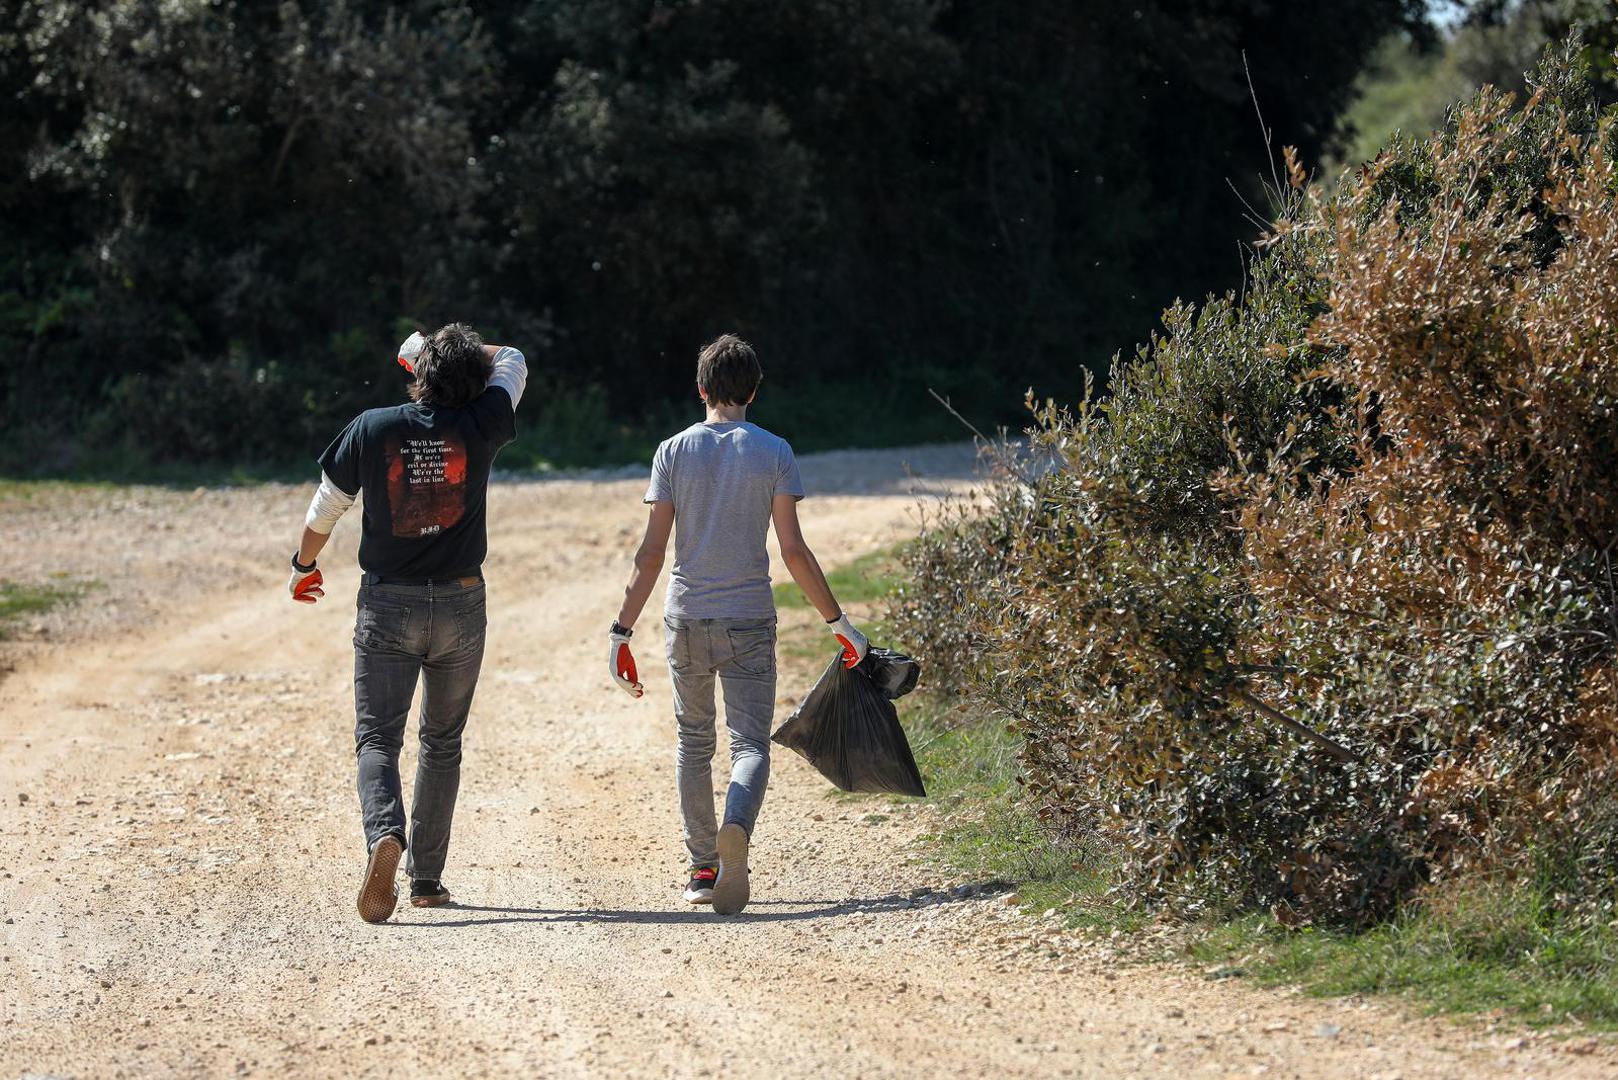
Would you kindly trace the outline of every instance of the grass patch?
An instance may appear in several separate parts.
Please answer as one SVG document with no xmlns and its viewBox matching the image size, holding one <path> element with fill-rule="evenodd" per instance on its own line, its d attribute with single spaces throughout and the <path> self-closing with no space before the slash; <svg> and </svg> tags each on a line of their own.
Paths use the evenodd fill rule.
<svg viewBox="0 0 1618 1080">
<path fill-rule="evenodd" d="M 899 545 L 865 554 L 846 564 L 826 572 L 827 582 L 840 603 L 845 605 L 872 603 L 885 599 L 900 582 Z M 795 582 L 787 581 L 772 586 L 777 609 L 807 609 L 811 606 Z"/>
<path fill-rule="evenodd" d="M 1310 928 L 1288 931 L 1264 916 L 1247 915 L 1213 927 L 1192 948 L 1192 955 L 1201 962 L 1220 964 L 1263 985 L 1295 985 L 1315 996 L 1330 997 L 1357 994 L 1394 994 L 1413 1001 L 1431 1013 L 1497 1013 L 1533 1025 L 1580 1024 L 1595 1030 L 1618 1030 L 1618 931 L 1609 923 L 1575 917 L 1558 909 L 1545 887 L 1534 883 L 1486 883 L 1473 881 L 1451 885 L 1387 924 L 1358 933 Z"/>
<path fill-rule="evenodd" d="M 99 481 L 83 481 L 20 479 L 0 477 L 0 503 L 27 502 L 61 492 L 79 492 L 111 488 L 112 484 Z"/>
<path fill-rule="evenodd" d="M 1618 1031 L 1618 923 L 1577 917 L 1557 906 L 1554 887 L 1541 883 L 1472 883 L 1437 893 L 1392 922 L 1361 932 L 1282 928 L 1266 915 L 1242 915 L 1211 921 L 1195 934 L 1189 951 L 1195 960 L 1266 986 L 1297 986 L 1317 998 L 1376 994 L 1405 997 L 1429 1013 L 1493 1014 L 1535 1026 L 1581 1025 L 1593 1031 Z M 1106 853 L 1058 845 L 1027 808 L 1017 782 L 1018 738 L 999 724 L 923 697 L 905 712 L 906 726 L 928 787 L 941 813 L 939 828 L 927 838 L 937 859 L 965 877 L 1009 882 L 1019 891 L 1025 909 L 1059 909 L 1073 927 L 1130 932 L 1143 926 L 1151 914 L 1112 897 Z"/>
<path fill-rule="evenodd" d="M 793 679 L 803 680 L 805 693 L 832 657 L 838 647 L 826 631 L 806 626 L 789 628 L 781 626 L 778 637 L 778 658 L 788 670 L 783 672 L 788 686 Z"/>
<path fill-rule="evenodd" d="M 120 458 L 111 454 L 82 462 L 63 475 L 0 479 L 0 499 L 25 499 L 54 490 L 88 490 L 130 486 L 148 486 L 184 491 L 200 487 L 249 487 L 267 483 L 313 483 L 319 479 L 318 466 L 310 462 L 223 464 L 146 463 L 132 456 Z"/>
<path fill-rule="evenodd" d="M 1096 852 L 1059 843 L 1028 809 L 1019 785 L 1019 741 L 1002 723 L 964 709 L 949 709 L 936 699 L 922 694 L 905 713 L 906 728 L 931 797 L 939 812 L 939 828 L 926 838 L 938 859 L 955 872 L 975 880 L 1004 882 L 1019 892 L 1021 905 L 1036 911 L 1055 908 L 1064 912 L 1071 926 L 1133 926 L 1131 915 L 1106 895 L 1110 882 L 1105 860 Z"/>
<path fill-rule="evenodd" d="M 44 613 L 61 604 L 78 600 L 91 587 L 93 583 L 61 581 L 43 584 L 26 585 L 0 580 L 0 639 L 7 637 L 11 624 L 25 617 Z"/>
</svg>

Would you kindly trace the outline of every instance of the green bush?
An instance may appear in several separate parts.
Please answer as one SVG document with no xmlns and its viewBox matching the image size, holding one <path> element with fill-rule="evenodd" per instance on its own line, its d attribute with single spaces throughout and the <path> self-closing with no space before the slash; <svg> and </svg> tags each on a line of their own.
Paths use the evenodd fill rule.
<svg viewBox="0 0 1618 1080">
<path fill-rule="evenodd" d="M 1535 94 L 1521 108 L 1488 91 L 1454 113 L 1444 133 L 1387 154 L 1329 196 L 1309 188 L 1289 154 L 1292 190 L 1243 292 L 1167 313 L 1165 333 L 1116 370 L 1110 400 L 1035 407 L 1030 466 L 1007 468 L 980 503 L 933 526 L 907 557 L 912 580 L 893 611 L 903 639 L 1010 720 L 1022 737 L 1026 790 L 1041 817 L 1062 832 L 1098 831 L 1116 843 L 1127 888 L 1160 901 L 1270 908 L 1283 922 L 1380 920 L 1425 883 L 1482 869 L 1505 876 L 1527 871 L 1536 845 L 1570 852 L 1565 903 L 1601 911 L 1610 901 L 1618 715 L 1611 556 L 1618 547 L 1618 222 L 1610 125 L 1598 125 L 1569 44 L 1530 78 Z"/>
</svg>

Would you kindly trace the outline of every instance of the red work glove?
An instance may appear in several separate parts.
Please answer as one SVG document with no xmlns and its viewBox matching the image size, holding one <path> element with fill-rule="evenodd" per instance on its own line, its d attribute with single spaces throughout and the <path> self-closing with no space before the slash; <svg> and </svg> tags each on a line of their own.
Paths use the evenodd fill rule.
<svg viewBox="0 0 1618 1080">
<path fill-rule="evenodd" d="M 287 586 L 293 600 L 300 603 L 315 604 L 323 595 L 323 576 L 314 563 L 304 566 L 298 562 L 297 553 L 293 553 L 292 562 L 293 570 Z"/>
<path fill-rule="evenodd" d="M 643 697 L 643 685 L 638 680 L 638 673 L 629 643 L 632 636 L 632 630 L 625 628 L 614 622 L 609 633 L 609 665 L 614 681 L 627 693 L 636 698 Z"/>
<path fill-rule="evenodd" d="M 854 626 L 845 612 L 836 619 L 828 622 L 828 626 L 843 648 L 843 660 L 845 668 L 852 668 L 858 665 L 865 656 L 869 647 L 868 638 Z"/>
<path fill-rule="evenodd" d="M 425 348 L 425 339 L 420 332 L 414 332 L 399 348 L 397 361 L 407 372 L 414 373 L 414 364 L 416 359 Z"/>
</svg>

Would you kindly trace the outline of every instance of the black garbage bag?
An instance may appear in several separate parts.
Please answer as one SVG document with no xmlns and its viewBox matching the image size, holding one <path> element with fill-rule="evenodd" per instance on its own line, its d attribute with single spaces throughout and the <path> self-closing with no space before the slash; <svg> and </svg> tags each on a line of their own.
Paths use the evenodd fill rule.
<svg viewBox="0 0 1618 1080">
<path fill-rule="evenodd" d="M 921 668 L 914 659 L 894 651 L 873 647 L 855 669 L 845 668 L 840 652 L 791 716 L 774 732 L 773 741 L 798 753 L 842 791 L 884 793 L 926 796 L 923 782 L 892 702 L 915 687 Z"/>
<path fill-rule="evenodd" d="M 865 671 L 875 685 L 891 700 L 903 697 L 914 689 L 920 677 L 920 663 L 912 658 L 896 651 L 874 646 L 868 649 L 867 654 L 857 669 Z"/>
</svg>

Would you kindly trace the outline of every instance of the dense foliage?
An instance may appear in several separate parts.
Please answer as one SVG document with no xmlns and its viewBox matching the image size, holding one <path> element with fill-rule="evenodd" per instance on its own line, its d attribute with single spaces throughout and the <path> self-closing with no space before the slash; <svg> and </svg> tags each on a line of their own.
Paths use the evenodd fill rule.
<svg viewBox="0 0 1618 1080">
<path fill-rule="evenodd" d="M 1611 919 L 1618 850 L 1618 589 L 1618 187 L 1613 118 L 1602 121 L 1571 45 L 1532 75 L 1526 104 L 1484 90 L 1430 139 L 1397 144 L 1329 195 L 1307 186 L 1293 157 L 1285 212 L 1238 293 L 1167 314 L 1168 330 L 1115 372 L 1112 397 L 1072 411 L 1037 404 L 1032 454 L 1011 460 L 980 506 L 937 523 L 910 554 L 913 577 L 896 610 L 901 638 L 954 675 L 950 688 L 992 702 L 1023 737 L 1028 794 L 1053 828 L 1114 839 L 1129 887 L 1164 900 L 1269 906 L 1281 920 L 1376 920 L 1429 881 L 1466 872 L 1549 875 L 1559 901 Z"/>
<path fill-rule="evenodd" d="M 1088 358 L 1108 355 L 1176 295 L 1197 296 L 1235 276 L 1242 210 L 1267 166 L 1242 58 L 1275 137 L 1315 152 L 1327 144 L 1364 58 L 1390 29 L 1418 17 L 1417 0 L 1290 3 L 1255 0 L 953 4 L 938 0 L 610 0 L 602 3 L 297 0 L 271 5 L 232 0 L 0 0 L 0 206 L 0 417 L 10 430 L 0 469 L 83 468 L 100 458 L 255 461 L 302 457 L 359 406 L 398 399 L 388 351 L 409 325 L 463 318 L 528 348 L 539 369 L 530 424 L 599 453 L 603 429 L 687 397 L 694 347 L 721 328 L 750 335 L 769 360 L 765 418 L 805 445 L 928 435 L 924 386 L 962 392 L 997 386 L 1077 387 Z"/>
<path fill-rule="evenodd" d="M 1548 44 L 1564 39 L 1578 26 L 1584 41 L 1582 60 L 1589 70 L 1598 101 L 1606 104 L 1618 99 L 1618 74 L 1611 59 L 1618 44 L 1618 23 L 1611 0 L 1473 0 L 1445 34 L 1430 38 L 1403 34 L 1391 34 L 1371 58 L 1360 77 L 1359 96 L 1344 114 L 1343 126 L 1351 135 L 1331 158 L 1354 166 L 1372 158 L 1395 133 L 1421 134 L 1439 127 L 1448 108 L 1486 85 L 1524 97 L 1524 76 Z"/>
</svg>

